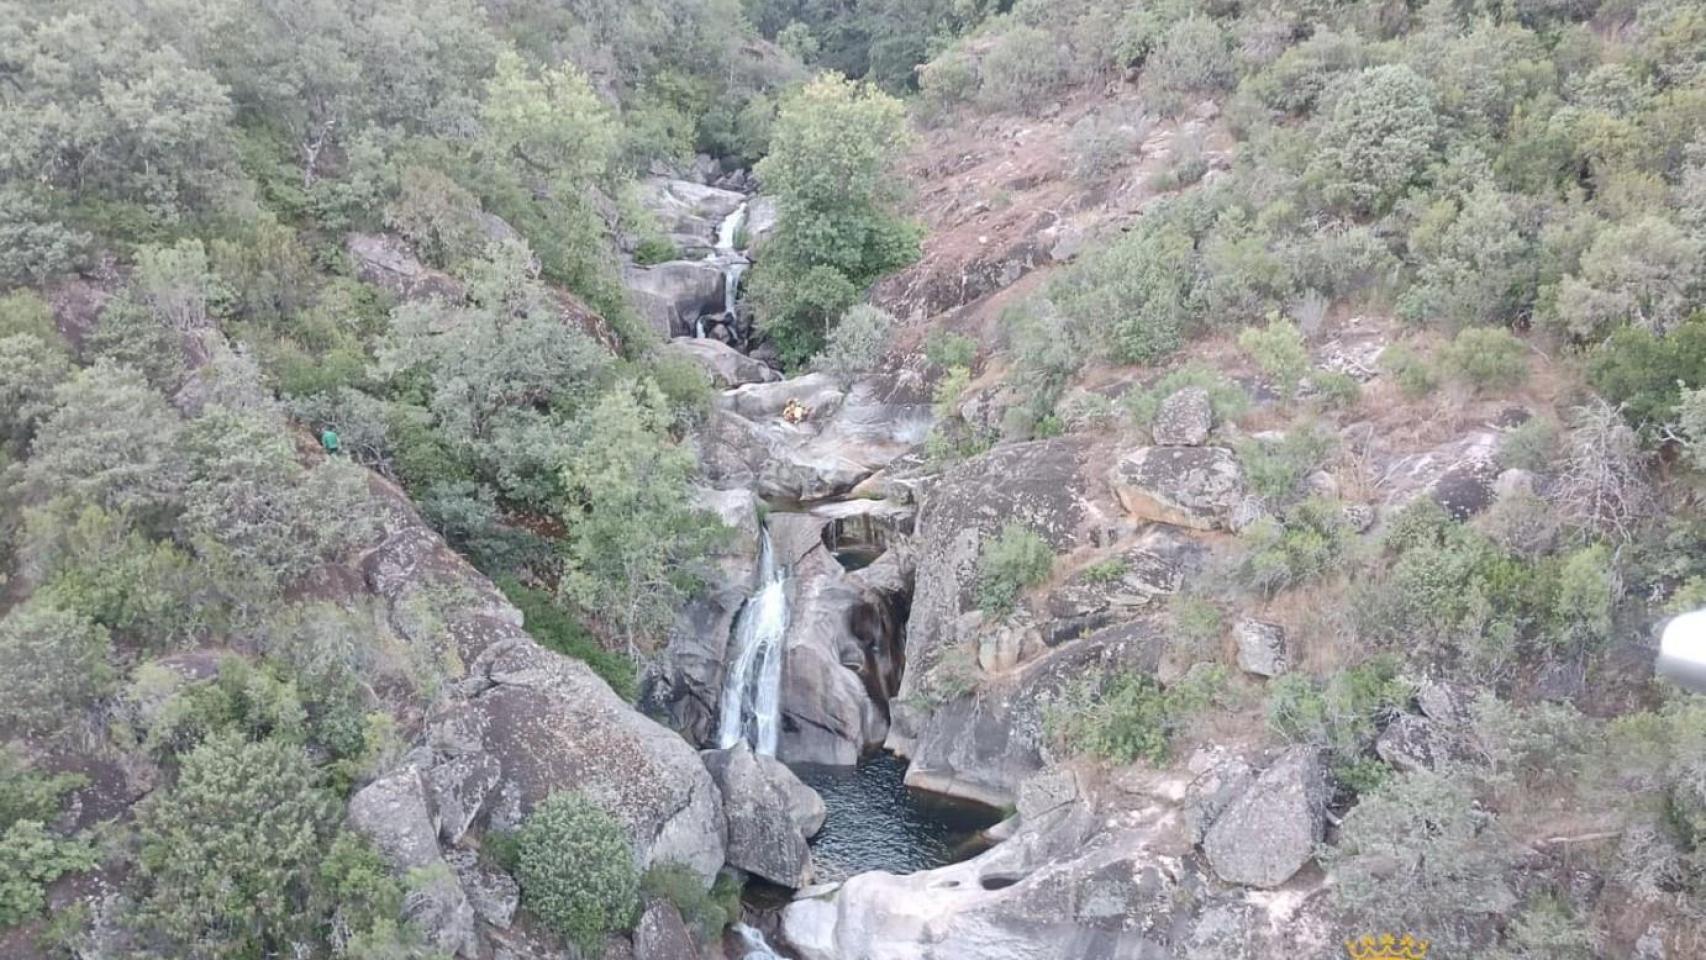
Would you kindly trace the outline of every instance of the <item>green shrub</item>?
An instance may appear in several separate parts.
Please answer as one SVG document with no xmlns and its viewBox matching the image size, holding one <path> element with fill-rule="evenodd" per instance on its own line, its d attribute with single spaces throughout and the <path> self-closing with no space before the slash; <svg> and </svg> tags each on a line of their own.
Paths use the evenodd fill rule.
<svg viewBox="0 0 1706 960">
<path fill-rule="evenodd" d="M 639 908 L 639 878 L 630 841 L 621 824 L 598 806 L 575 793 L 553 793 L 528 816 L 517 834 L 517 876 L 525 906 L 550 928 L 584 952 L 597 952 L 607 934 L 631 928 Z"/>
<path fill-rule="evenodd" d="M 1146 88 L 1159 109 L 1172 114 L 1180 113 L 1188 104 L 1188 97 L 1206 95 L 1229 88 L 1238 78 L 1230 37 L 1211 17 L 1192 15 L 1172 25 L 1162 37 L 1160 45 L 1145 65 L 1144 79 L 1153 86 Z"/>
<path fill-rule="evenodd" d="M 0 621 L 0 673 L 8 678 L 8 692 L 0 701 L 0 716 L 8 726 L 39 732 L 51 732 L 112 688 L 113 672 L 108 660 L 110 645 L 108 630 L 85 617 L 42 600 L 32 600 L 10 610 Z"/>
<path fill-rule="evenodd" d="M 1335 371 L 1321 370 L 1310 375 L 1310 382 L 1321 405 L 1325 408 L 1343 410 L 1355 407 L 1361 397 L 1361 383 L 1351 374 Z"/>
<path fill-rule="evenodd" d="M 45 906 L 45 887 L 64 874 L 93 868 L 98 862 L 93 850 L 87 843 L 62 838 L 51 833 L 37 820 L 16 820 L 0 834 L 0 931 L 39 916 Z"/>
<path fill-rule="evenodd" d="M 1219 701 L 1228 680 L 1222 667 L 1194 671 L 1165 689 L 1151 675 L 1133 672 L 1117 672 L 1094 683 L 1082 682 L 1071 687 L 1062 703 L 1045 714 L 1045 728 L 1072 753 L 1089 755 L 1118 764 L 1128 764 L 1142 758 L 1155 765 L 1166 761 L 1172 736 L 1194 716 Z"/>
<path fill-rule="evenodd" d="M 1054 553 L 1048 542 L 1030 528 L 1018 523 L 1008 523 L 996 538 L 985 541 L 980 552 L 976 595 L 979 608 L 992 617 L 1003 617 L 1012 612 L 1022 591 L 1040 583 L 1050 575 L 1054 561 Z"/>
<path fill-rule="evenodd" d="M 1674 421 L 1682 389 L 1706 387 L 1706 320 L 1694 320 L 1680 325 L 1661 336 L 1642 328 L 1628 327 L 1615 331 L 1589 355 L 1588 372 L 1593 386 L 1607 401 L 1620 406 L 1629 422 L 1648 433 Z"/>
<path fill-rule="evenodd" d="M 1278 440 L 1250 439 L 1239 442 L 1236 448 L 1244 468 L 1247 484 L 1252 491 L 1270 500 L 1283 501 L 1295 495 L 1302 480 L 1324 464 L 1336 445 L 1336 438 L 1329 432 L 1312 423 L 1304 423 L 1287 432 Z"/>
<path fill-rule="evenodd" d="M 1437 385 L 1435 376 L 1425 358 L 1404 344 L 1394 344 L 1383 351 L 1380 356 L 1380 362 L 1383 369 L 1391 374 L 1403 393 L 1413 399 L 1422 397 L 1433 391 Z"/>
<path fill-rule="evenodd" d="M 1154 211 L 1141 218 L 1134 227 L 1105 246 L 1088 253 L 1052 277 L 1045 295 L 1067 325 L 1095 333 L 1097 347 L 1118 361 L 1133 363 L 1150 363 L 1178 349 L 1190 323 L 1189 299 L 1194 277 L 1195 246 L 1191 236 L 1162 211 Z"/>
<path fill-rule="evenodd" d="M 1286 673 L 1269 684 L 1266 722 L 1273 731 L 1290 742 L 1323 746 L 1330 750 L 1334 769 L 1339 772 L 1361 761 L 1384 721 L 1402 709 L 1414 692 L 1410 685 L 1399 677 L 1400 661 L 1394 656 L 1379 656 L 1355 667 L 1336 672 L 1323 681 L 1299 672 Z M 1361 770 L 1365 783 L 1369 771 Z"/>
<path fill-rule="evenodd" d="M 874 369 L 886 352 L 895 326 L 895 319 L 885 311 L 866 304 L 860 304 L 849 309 L 830 332 L 824 350 L 812 358 L 811 365 L 814 370 L 828 373 L 845 385 Z"/>
<path fill-rule="evenodd" d="M 21 820 L 52 822 L 59 813 L 61 796 L 87 785 L 88 779 L 83 774 L 63 772 L 48 774 L 34 771 L 20 750 L 10 746 L 0 746 L 0 831 Z"/>
<path fill-rule="evenodd" d="M 1518 852 L 1498 830 L 1495 817 L 1479 803 L 1468 781 L 1448 774 L 1423 770 L 1388 777 L 1375 792 L 1364 797 L 1344 818 L 1337 845 L 1321 847 L 1320 857 L 1334 879 L 1333 901 L 1348 921 L 1381 929 L 1426 930 L 1436 949 L 1447 947 L 1455 955 L 1467 955 L 1478 938 L 1473 920 L 1488 908 L 1489 878 L 1503 876 L 1516 860 Z"/>
<path fill-rule="evenodd" d="M 939 327 L 933 329 L 927 334 L 924 345 L 925 356 L 933 364 L 946 369 L 957 367 L 971 369 L 976 358 L 978 346 L 976 340 L 966 335 L 957 333 Z"/>
<path fill-rule="evenodd" d="M 1352 535 L 1338 502 L 1315 498 L 1302 502 L 1278 517 L 1263 517 L 1241 532 L 1240 541 L 1245 551 L 1237 567 L 1237 575 L 1244 585 L 1270 597 L 1278 592 L 1320 577 L 1344 564 Z"/>
<path fill-rule="evenodd" d="M 178 780 L 170 790 L 156 791 L 137 806 L 138 921 L 144 930 L 177 948 L 175 955 L 226 956 L 272 952 L 313 933 L 314 919 L 304 914 L 315 881 L 324 838 L 332 826 L 338 804 L 320 785 L 317 773 L 303 746 L 275 738 L 253 742 L 234 732 L 214 734 L 181 758 Z"/>
<path fill-rule="evenodd" d="M 1507 330 L 1500 328 L 1472 327 L 1460 331 L 1450 344 L 1441 350 L 1439 358 L 1442 369 L 1452 378 L 1468 385 L 1478 392 L 1484 392 L 1514 389 L 1527 381 L 1529 370 L 1525 346 Z"/>
<path fill-rule="evenodd" d="M 1613 563 L 1612 551 L 1603 544 L 1593 544 L 1574 551 L 1564 558 L 1558 575 L 1546 639 L 1554 649 L 1564 652 L 1598 649 L 1611 639 L 1613 630 L 1613 609 L 1622 592 L 1621 582 Z"/>
<path fill-rule="evenodd" d="M 938 118 L 957 105 L 967 102 L 977 93 L 980 81 L 977 62 L 958 47 L 950 49 L 921 67 L 918 72 L 920 100 L 927 117 Z"/>
<path fill-rule="evenodd" d="M 671 241 L 658 237 L 646 237 L 636 245 L 633 256 L 636 263 L 641 266 L 649 266 L 674 260 L 679 258 L 680 252 Z"/>
<path fill-rule="evenodd" d="M 641 876 L 640 889 L 647 897 L 663 899 L 675 906 L 689 926 L 695 930 L 702 942 L 712 942 L 731 924 L 739 920 L 741 915 L 741 883 L 732 872 L 720 872 L 708 891 L 701 878 L 690 869 L 677 864 L 654 864 Z"/>
<path fill-rule="evenodd" d="M 1498 460 L 1501 467 L 1521 469 L 1537 473 L 1550 472 L 1558 467 L 1557 458 L 1560 453 L 1560 432 L 1556 423 L 1541 417 L 1532 417 L 1500 437 Z"/>
<path fill-rule="evenodd" d="M 1098 111 L 1080 118 L 1070 129 L 1066 148 L 1071 159 L 1072 176 L 1089 184 L 1102 180 L 1123 164 L 1136 158 L 1139 148 L 1153 123 L 1146 115 L 1130 119 L 1118 113 Z"/>
<path fill-rule="evenodd" d="M 1129 570 L 1129 565 L 1124 558 L 1115 556 L 1089 564 L 1080 570 L 1078 576 L 1086 582 L 1097 584 L 1111 583 L 1120 579 Z"/>
<path fill-rule="evenodd" d="M 979 103 L 986 109 L 997 111 L 1009 110 L 1030 111 L 1051 100 L 1068 78 L 1069 61 L 1056 40 L 1047 30 L 1019 24 L 1001 35 L 980 63 Z"/>
<path fill-rule="evenodd" d="M 1295 395 L 1300 381 L 1309 370 L 1310 358 L 1302 335 L 1294 323 L 1273 316 L 1265 328 L 1248 328 L 1239 335 L 1238 343 L 1274 382 L 1277 389 L 1282 396 L 1289 398 Z"/>
</svg>

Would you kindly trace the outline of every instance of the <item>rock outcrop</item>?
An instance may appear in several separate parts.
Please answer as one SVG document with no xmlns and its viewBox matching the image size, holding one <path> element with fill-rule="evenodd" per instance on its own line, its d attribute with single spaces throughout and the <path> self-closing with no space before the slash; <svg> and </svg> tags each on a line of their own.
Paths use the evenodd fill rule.
<svg viewBox="0 0 1706 960">
<path fill-rule="evenodd" d="M 804 960 L 967 960 L 1081 960 L 1086 957 L 1126 960 L 1169 957 L 1254 959 L 1273 956 L 1326 957 L 1340 934 L 1324 914 L 1324 898 L 1303 895 L 1281 899 L 1220 886 L 1191 853 L 1175 799 L 1185 787 L 1174 778 L 1155 776 L 1130 793 L 1106 798 L 1082 797 L 1072 790 L 1028 790 L 1015 836 L 973 860 L 902 877 L 878 872 L 859 874 L 832 891 L 796 900 L 783 912 L 782 934 Z"/>
<path fill-rule="evenodd" d="M 717 408 L 697 438 L 701 461 L 710 480 L 720 488 L 747 487 L 766 497 L 804 502 L 825 500 L 845 493 L 922 442 L 931 424 L 930 396 L 920 373 L 903 371 L 864 378 L 845 388 L 827 375 L 814 374 L 778 382 L 748 384 L 719 396 Z M 805 413 L 796 423 L 783 416 L 791 400 Z"/>
<path fill-rule="evenodd" d="M 1213 409 L 1207 389 L 1199 387 L 1188 387 L 1175 392 L 1163 400 L 1151 426 L 1151 437 L 1156 444 L 1193 446 L 1205 443 L 1213 427 Z"/>
<path fill-rule="evenodd" d="M 400 490 L 374 478 L 374 508 L 383 518 L 384 539 L 361 558 L 359 589 L 380 601 L 390 629 L 401 641 L 457 666 L 406 765 L 382 777 L 351 802 L 351 822 L 370 824 L 382 848 L 408 852 L 390 857 L 399 869 L 433 865 L 440 840 L 471 829 L 509 829 L 519 824 L 535 805 L 554 792 L 577 791 L 600 805 L 623 824 L 633 845 L 638 868 L 660 862 L 680 863 L 708 881 L 724 863 L 724 823 L 719 792 L 692 747 L 672 732 L 637 713 L 584 664 L 541 648 L 525 631 L 520 612 L 425 525 Z M 459 890 L 445 893 L 448 915 L 460 918 L 469 907 Z M 383 839 L 407 823 L 406 843 Z M 458 885 L 452 870 L 434 871 L 451 887 Z"/>
<path fill-rule="evenodd" d="M 1311 747 L 1295 747 L 1284 753 L 1210 823 L 1201 846 L 1216 874 L 1224 881 L 1262 888 L 1273 888 L 1290 879 L 1312 856 L 1323 836 L 1328 784 L 1326 772 L 1318 751 Z"/>
<path fill-rule="evenodd" d="M 1276 624 L 1245 618 L 1234 625 L 1233 633 L 1237 648 L 1237 662 L 1240 669 L 1247 673 L 1267 678 L 1277 677 L 1285 672 L 1289 663 L 1284 629 Z"/>
<path fill-rule="evenodd" d="M 814 821 L 821 828 L 823 817 L 823 802 L 779 761 L 755 754 L 744 742 L 730 749 L 703 751 L 705 765 L 722 793 L 728 833 L 727 863 L 776 884 L 797 889 L 809 885 L 813 870 L 804 826 Z"/>
<path fill-rule="evenodd" d="M 629 267 L 624 273 L 624 282 L 634 301 L 656 332 L 665 338 L 692 335 L 697 317 L 723 310 L 726 278 L 720 265 L 704 260 L 677 260 L 646 266 Z"/>
<path fill-rule="evenodd" d="M 667 351 L 690 360 L 702 367 L 710 377 L 713 388 L 726 389 L 754 383 L 765 383 L 782 380 L 781 375 L 767 365 L 744 354 L 717 340 L 695 337 L 676 337 L 664 346 Z"/>
<path fill-rule="evenodd" d="M 368 837 L 388 864 L 396 873 L 424 878 L 419 886 L 412 886 L 403 917 L 419 926 L 433 947 L 455 956 L 470 957 L 477 955 L 475 913 L 464 890 L 442 856 L 419 771 L 408 764 L 362 788 L 350 801 L 348 816 L 350 827 Z"/>
<path fill-rule="evenodd" d="M 1146 620 L 1107 628 L 1084 639 L 1053 649 L 1007 676 L 988 678 L 970 693 L 908 715 L 913 718 L 910 737 L 891 735 L 888 746 L 911 759 L 905 781 L 911 786 L 998 806 L 1012 802 L 1017 785 L 1043 768 L 1049 757 L 1045 721 L 1047 711 L 1075 685 L 1117 670 L 1154 671 L 1164 642 L 1160 625 Z"/>
<path fill-rule="evenodd" d="M 420 262 L 407 242 L 393 234 L 372 234 L 354 233 L 346 238 L 346 250 L 353 261 L 358 279 L 388 291 L 403 301 L 436 297 L 453 302 L 462 300 L 466 291 L 461 282 L 447 274 L 427 267 Z"/>
<path fill-rule="evenodd" d="M 652 177 L 642 181 L 637 192 L 640 205 L 653 215 L 669 240 L 684 258 L 702 257 L 712 252 L 719 225 L 747 199 L 744 194 L 687 180 Z"/>
<path fill-rule="evenodd" d="M 1202 530 L 1229 529 L 1245 491 L 1242 467 L 1232 451 L 1221 447 L 1141 447 L 1123 456 L 1110 472 L 1109 482 L 1125 511 L 1139 520 L 1172 524 Z"/>
</svg>

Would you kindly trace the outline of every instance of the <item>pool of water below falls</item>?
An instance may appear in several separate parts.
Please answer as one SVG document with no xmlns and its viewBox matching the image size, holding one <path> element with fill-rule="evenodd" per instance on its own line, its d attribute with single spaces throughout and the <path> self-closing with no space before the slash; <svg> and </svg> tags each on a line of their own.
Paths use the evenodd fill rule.
<svg viewBox="0 0 1706 960">
<path fill-rule="evenodd" d="M 862 871 L 881 870 L 902 875 L 970 858 L 988 847 L 981 832 L 1001 820 L 1000 811 L 984 806 L 911 789 L 904 784 L 907 761 L 885 750 L 866 757 L 855 767 L 802 764 L 791 766 L 795 774 L 823 797 L 827 812 L 824 828 L 810 841 L 816 882 L 840 881 Z"/>
</svg>

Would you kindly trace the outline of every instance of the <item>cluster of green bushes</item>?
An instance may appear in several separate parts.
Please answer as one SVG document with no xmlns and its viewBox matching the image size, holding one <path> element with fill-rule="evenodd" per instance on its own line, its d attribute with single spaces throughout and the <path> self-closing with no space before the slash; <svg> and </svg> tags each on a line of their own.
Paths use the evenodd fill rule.
<svg viewBox="0 0 1706 960">
<path fill-rule="evenodd" d="M 1045 716 L 1045 729 L 1070 753 L 1097 757 L 1116 764 L 1128 764 L 1141 759 L 1157 765 L 1167 761 L 1174 736 L 1195 716 L 1224 702 L 1228 677 L 1223 668 L 1195 669 L 1179 681 L 1164 687 L 1149 674 L 1119 670 L 1098 678 L 1073 684 Z"/>
</svg>

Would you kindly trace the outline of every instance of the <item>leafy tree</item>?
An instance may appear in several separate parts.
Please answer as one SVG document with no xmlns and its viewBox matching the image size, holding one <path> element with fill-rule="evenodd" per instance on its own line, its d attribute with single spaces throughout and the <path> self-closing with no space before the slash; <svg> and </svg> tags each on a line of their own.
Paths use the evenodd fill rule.
<svg viewBox="0 0 1706 960">
<path fill-rule="evenodd" d="M 71 374 L 71 364 L 63 348 L 34 334 L 17 333 L 0 337 L 0 445 L 19 451 L 26 446 L 38 422 L 53 411 L 54 389 Z"/>
<path fill-rule="evenodd" d="M 691 506 L 687 487 L 696 469 L 693 455 L 668 437 L 669 414 L 660 391 L 649 381 L 622 386 L 606 394 L 575 423 L 573 449 L 560 470 L 566 498 L 560 511 L 567 530 L 561 595 L 623 639 L 631 655 L 651 645 L 646 640 L 660 638 L 679 610 L 681 603 L 700 580 L 702 564 L 724 531 L 714 517 Z"/>
<path fill-rule="evenodd" d="M 1661 335 L 1680 324 L 1694 308 L 1703 279 L 1701 263 L 1706 251 L 1701 242 L 1665 219 L 1648 217 L 1601 231 L 1581 259 L 1579 272 L 1563 279 L 1557 294 L 1557 319 L 1565 333 L 1580 339 L 1593 339 L 1625 322 Z"/>
<path fill-rule="evenodd" d="M 1520 230 L 1517 215 L 1507 197 L 1485 184 L 1461 200 L 1437 200 L 1412 232 L 1408 246 L 1420 262 L 1414 284 L 1403 295 L 1399 311 L 1412 322 L 1444 321 L 1449 326 L 1508 324 L 1518 319 L 1534 300 L 1536 277 L 1531 246 Z"/>
<path fill-rule="evenodd" d="M 1178 348 L 1191 320 L 1189 301 L 1195 274 L 1194 242 L 1190 233 L 1164 211 L 1155 211 L 1138 220 L 1134 227 L 1104 247 L 1087 254 L 1051 280 L 1045 295 L 1067 325 L 1080 331 L 1114 360 L 1135 363 L 1152 362 Z"/>
<path fill-rule="evenodd" d="M 156 649 L 168 647 L 185 635 L 205 617 L 204 600 L 197 593 L 201 583 L 190 557 L 170 542 L 152 540 L 136 528 L 125 515 L 62 499 L 25 511 L 21 555 L 40 584 L 36 594 L 129 638 L 135 638 Z"/>
<path fill-rule="evenodd" d="M 1331 112 L 1322 125 L 1318 139 L 1319 154 L 1311 173 L 1320 180 L 1323 195 L 1331 202 L 1370 212 L 1382 212 L 1414 183 L 1436 155 L 1439 126 L 1432 84 L 1405 65 L 1386 65 L 1367 68 L 1340 80 L 1335 87 Z"/>
<path fill-rule="evenodd" d="M 158 938 L 166 955 L 201 958 L 276 950 L 311 932 L 312 919 L 302 916 L 320 865 L 322 839 L 328 833 L 334 812 L 333 800 L 320 788 L 316 772 L 301 745 L 274 739 L 251 742 L 234 733 L 215 733 L 182 757 L 177 783 L 146 798 L 137 808 L 139 898 L 136 917 L 143 929 Z"/>
<path fill-rule="evenodd" d="M 102 361 L 80 371 L 54 390 L 55 411 L 39 423 L 23 475 L 25 487 L 34 497 L 63 496 L 111 510 L 128 510 L 138 518 L 158 516 L 178 505 L 184 480 L 177 448 L 182 425 L 176 411 L 132 369 Z"/>
<path fill-rule="evenodd" d="M 214 76 L 188 63 L 176 48 L 156 42 L 129 14 L 115 6 L 99 5 L 46 16 L 49 7 L 27 16 L 28 7 L 9 7 L 11 29 L 0 37 L 0 58 L 11 76 L 0 117 L 0 178 L 13 183 L 36 183 L 96 208 L 102 203 L 131 204 L 146 208 L 149 216 L 169 219 L 208 205 L 227 182 L 232 155 L 229 100 Z M 123 221 L 113 217 L 98 225 L 123 230 Z"/>
<path fill-rule="evenodd" d="M 898 191 L 893 168 L 908 139 L 904 109 L 898 100 L 871 87 L 828 74 L 812 82 L 783 105 L 773 130 L 771 152 L 755 171 L 778 200 L 779 221 L 751 278 L 750 293 L 758 309 L 761 328 L 775 341 L 786 362 L 799 363 L 821 348 L 832 326 L 868 283 L 917 257 L 918 229 L 893 213 Z"/>
<path fill-rule="evenodd" d="M 75 713 L 109 691 L 114 676 L 107 660 L 111 643 L 106 628 L 44 600 L 33 599 L 10 610 L 0 621 L 0 669 L 9 679 L 9 692 L 0 701 L 0 716 L 8 724 L 30 731 L 51 732 Z"/>
<path fill-rule="evenodd" d="M 895 324 L 894 317 L 879 308 L 861 304 L 849 310 L 830 333 L 824 350 L 812 358 L 813 369 L 831 374 L 844 384 L 873 369 L 887 350 Z"/>
<path fill-rule="evenodd" d="M 307 471 L 298 462 L 291 440 L 274 417 L 212 407 L 188 426 L 182 446 L 188 468 L 182 523 L 188 538 L 204 554 L 213 548 L 243 571 L 243 576 L 255 584 L 286 584 L 343 547 L 363 540 L 375 529 L 367 507 L 366 485 L 334 460 Z"/>
<path fill-rule="evenodd" d="M 492 150 L 517 161 L 533 175 L 555 184 L 578 185 L 597 180 L 606 174 L 617 145 L 617 131 L 609 112 L 582 71 L 569 63 L 544 71 L 532 71 L 517 53 L 507 52 L 498 57 L 495 74 L 488 82 L 482 114 L 483 129 Z"/>
<path fill-rule="evenodd" d="M 597 951 L 607 933 L 629 929 L 639 909 L 639 878 L 628 836 L 618 821 L 579 794 L 552 794 L 529 815 L 517 835 L 517 865 L 515 870 L 525 904 L 552 929 L 583 951 Z"/>
</svg>

